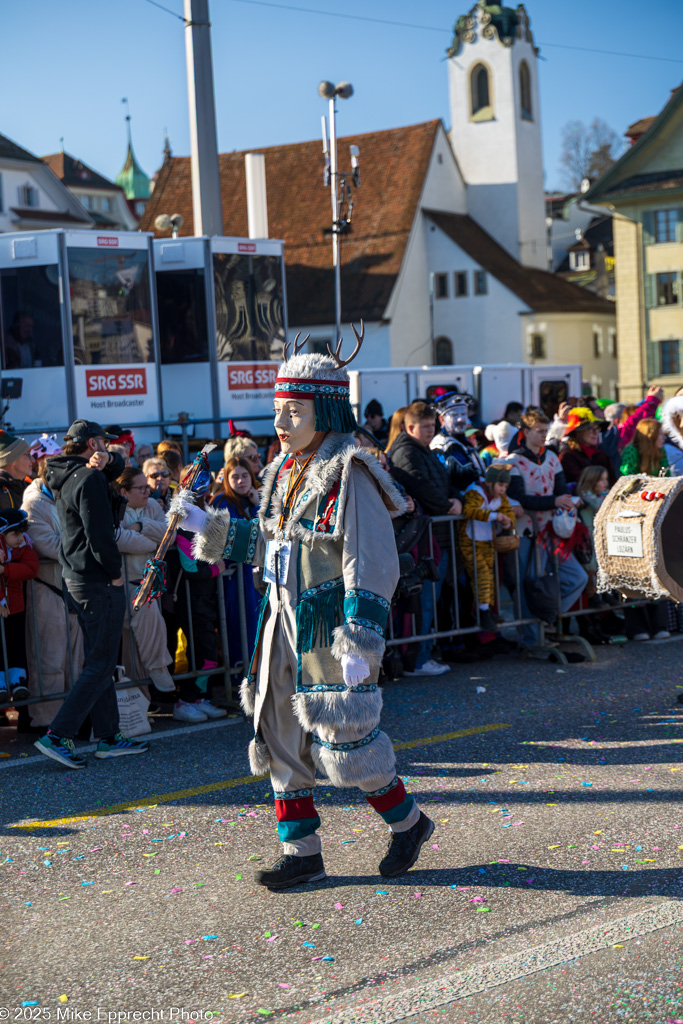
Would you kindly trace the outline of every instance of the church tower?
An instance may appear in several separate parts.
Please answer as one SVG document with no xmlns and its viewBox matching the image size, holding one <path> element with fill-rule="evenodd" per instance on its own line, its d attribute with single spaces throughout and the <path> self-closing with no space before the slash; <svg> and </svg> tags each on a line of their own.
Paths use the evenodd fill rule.
<svg viewBox="0 0 683 1024">
<path fill-rule="evenodd" d="M 452 47 L 448 51 L 451 128 L 451 144 L 467 185 L 468 213 L 522 264 L 547 270 L 544 188 L 540 122 L 537 54 L 524 5 L 514 8 L 480 1 L 468 13 L 457 20 Z"/>
</svg>

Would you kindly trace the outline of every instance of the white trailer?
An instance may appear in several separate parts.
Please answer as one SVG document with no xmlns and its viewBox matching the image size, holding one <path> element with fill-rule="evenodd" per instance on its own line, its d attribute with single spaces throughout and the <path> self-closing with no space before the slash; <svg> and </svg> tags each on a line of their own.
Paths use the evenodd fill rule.
<svg viewBox="0 0 683 1024">
<path fill-rule="evenodd" d="M 563 400 L 570 396 L 579 397 L 582 392 L 582 367 L 577 364 L 558 366 L 539 366 L 522 363 L 514 364 L 507 363 L 482 366 L 420 366 L 349 370 L 351 401 L 360 423 L 367 403 L 373 398 L 380 402 L 387 417 L 396 409 L 418 399 L 431 399 L 433 387 L 448 388 L 472 395 L 477 399 L 480 419 L 485 423 L 500 420 L 509 401 L 519 401 L 523 406 L 537 405 L 552 417 Z"/>
</svg>

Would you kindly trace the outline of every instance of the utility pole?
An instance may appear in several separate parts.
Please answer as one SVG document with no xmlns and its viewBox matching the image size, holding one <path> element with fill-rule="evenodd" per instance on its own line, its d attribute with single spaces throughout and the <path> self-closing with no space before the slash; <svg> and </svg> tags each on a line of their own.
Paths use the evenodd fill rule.
<svg viewBox="0 0 683 1024">
<path fill-rule="evenodd" d="M 208 0 L 184 0 L 186 46 L 191 156 L 194 235 L 223 235 L 223 229 L 212 61 Z"/>
<path fill-rule="evenodd" d="M 341 293 L 341 235 L 350 231 L 353 206 L 353 200 L 349 176 L 357 188 L 360 183 L 357 146 L 350 146 L 352 169 L 351 175 L 338 172 L 336 123 L 336 96 L 346 99 L 353 95 L 353 86 L 346 81 L 336 85 L 323 80 L 318 87 L 319 95 L 328 100 L 329 124 L 329 144 L 328 146 L 326 119 L 322 116 L 322 130 L 323 152 L 325 159 L 324 184 L 330 186 L 332 210 L 332 245 L 334 284 L 335 325 L 336 341 L 341 337 L 342 300 Z"/>
</svg>

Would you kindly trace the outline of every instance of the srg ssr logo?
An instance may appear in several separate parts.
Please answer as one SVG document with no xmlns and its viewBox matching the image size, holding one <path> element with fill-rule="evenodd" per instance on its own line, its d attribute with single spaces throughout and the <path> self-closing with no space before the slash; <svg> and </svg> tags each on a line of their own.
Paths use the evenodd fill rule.
<svg viewBox="0 0 683 1024">
<path fill-rule="evenodd" d="M 146 368 L 131 370 L 109 370 L 105 368 L 99 369 L 89 369 L 85 372 L 87 396 L 118 395 L 143 395 L 147 393 L 146 376 Z"/>
</svg>

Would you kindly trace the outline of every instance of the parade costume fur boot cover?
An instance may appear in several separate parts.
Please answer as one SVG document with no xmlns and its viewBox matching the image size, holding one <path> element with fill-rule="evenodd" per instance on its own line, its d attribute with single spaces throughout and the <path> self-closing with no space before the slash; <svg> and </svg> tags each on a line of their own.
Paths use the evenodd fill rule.
<svg viewBox="0 0 683 1024">
<path fill-rule="evenodd" d="M 195 540 L 194 556 L 215 563 L 221 558 L 263 566 L 267 541 L 291 542 L 296 568 L 295 628 L 297 677 L 293 705 L 298 722 L 312 737 L 312 755 L 317 768 L 336 786 L 351 786 L 393 773 L 396 761 L 390 739 L 378 728 L 383 698 L 377 684 L 391 599 L 399 576 L 398 560 L 390 514 L 404 511 L 404 499 L 372 453 L 356 445 L 350 433 L 330 430 L 315 454 L 289 516 L 281 529 L 280 522 L 286 487 L 294 461 L 288 454 L 277 457 L 264 474 L 258 519 L 232 522 L 226 509 L 212 513 Z M 348 400 L 348 375 L 327 356 L 315 355 L 294 355 L 280 367 L 276 394 L 284 388 L 316 390 L 316 429 L 328 429 L 330 423 L 353 429 L 354 419 Z M 271 617 L 288 613 L 285 603 L 277 601 L 275 584 L 270 584 L 261 608 L 254 654 L 241 691 L 243 709 L 255 717 L 255 737 L 249 749 L 252 772 L 260 774 L 268 770 L 268 752 L 259 733 L 259 717 L 269 680 L 270 649 L 273 642 L 282 642 L 283 630 L 276 631 Z M 370 664 L 370 675 L 359 685 L 346 687 L 340 662 L 344 653 L 360 655 Z"/>
</svg>

